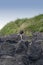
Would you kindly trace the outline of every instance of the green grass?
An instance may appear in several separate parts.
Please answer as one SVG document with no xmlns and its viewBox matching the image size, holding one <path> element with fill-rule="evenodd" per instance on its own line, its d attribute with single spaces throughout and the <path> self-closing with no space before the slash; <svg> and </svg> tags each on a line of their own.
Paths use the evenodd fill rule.
<svg viewBox="0 0 43 65">
<path fill-rule="evenodd" d="M 28 18 L 22 19 L 18 19 L 15 21 L 13 21 L 4 26 L 0 31 L 0 35 L 7 35 L 17 33 L 21 30 L 24 30 L 25 34 L 31 35 L 31 31 L 35 32 L 39 31 L 37 32 L 43 32 L 43 14 L 41 14 L 39 15 L 29 19 Z"/>
</svg>

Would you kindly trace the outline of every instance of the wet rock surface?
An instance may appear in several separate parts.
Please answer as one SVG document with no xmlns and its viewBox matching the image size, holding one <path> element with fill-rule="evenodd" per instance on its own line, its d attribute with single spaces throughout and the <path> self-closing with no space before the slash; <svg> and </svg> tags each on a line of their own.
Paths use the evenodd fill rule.
<svg viewBox="0 0 43 65">
<path fill-rule="evenodd" d="M 43 34 L 39 33 L 34 33 L 32 37 L 27 36 L 23 35 L 23 37 L 22 41 L 20 35 L 15 34 L 7 36 L 1 36 L 0 39 L 0 65 L 43 65 Z M 32 41 L 29 41 L 30 40 Z"/>
</svg>

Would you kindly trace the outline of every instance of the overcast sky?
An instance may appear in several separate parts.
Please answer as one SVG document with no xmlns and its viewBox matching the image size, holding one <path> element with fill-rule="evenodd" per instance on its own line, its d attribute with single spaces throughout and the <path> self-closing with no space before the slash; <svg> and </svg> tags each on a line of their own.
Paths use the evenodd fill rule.
<svg viewBox="0 0 43 65">
<path fill-rule="evenodd" d="M 0 0 L 0 29 L 6 24 L 9 22 L 14 20 L 18 18 L 27 18 L 28 16 L 28 18 L 32 17 L 36 15 L 43 14 L 43 0 Z"/>
</svg>

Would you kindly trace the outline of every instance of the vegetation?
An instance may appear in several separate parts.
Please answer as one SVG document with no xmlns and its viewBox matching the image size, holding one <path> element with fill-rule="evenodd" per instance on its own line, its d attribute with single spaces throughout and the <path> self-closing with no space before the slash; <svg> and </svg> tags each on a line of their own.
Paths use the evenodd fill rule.
<svg viewBox="0 0 43 65">
<path fill-rule="evenodd" d="M 43 32 L 43 14 L 41 14 L 39 15 L 29 19 L 25 18 L 26 19 L 18 19 L 15 21 L 13 21 L 9 23 L 2 28 L 0 32 L 0 35 L 5 35 L 17 33 L 21 30 L 24 30 L 25 34 L 31 35 L 32 30 L 33 32 L 40 31 L 38 32 Z"/>
</svg>

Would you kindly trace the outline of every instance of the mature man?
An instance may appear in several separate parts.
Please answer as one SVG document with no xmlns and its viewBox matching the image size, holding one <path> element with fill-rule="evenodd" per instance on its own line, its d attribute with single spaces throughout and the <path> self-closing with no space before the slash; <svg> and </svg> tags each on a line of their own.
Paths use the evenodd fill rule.
<svg viewBox="0 0 43 65">
<path fill-rule="evenodd" d="M 24 31 L 22 29 L 19 33 L 19 34 L 21 38 L 22 41 L 23 39 L 23 35 Z"/>
</svg>

